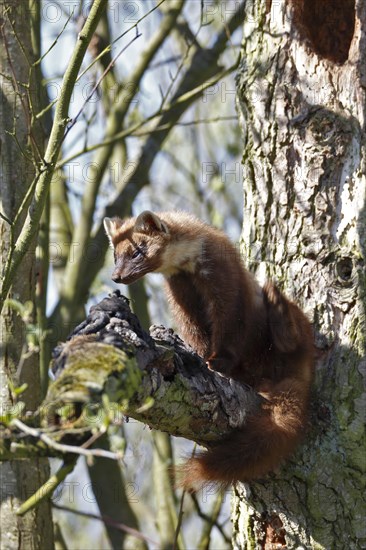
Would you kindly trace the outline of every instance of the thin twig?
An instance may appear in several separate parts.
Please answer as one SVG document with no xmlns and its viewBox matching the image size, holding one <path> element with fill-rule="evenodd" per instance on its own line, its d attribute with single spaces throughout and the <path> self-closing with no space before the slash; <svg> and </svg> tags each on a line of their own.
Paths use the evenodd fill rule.
<svg viewBox="0 0 366 550">
<path fill-rule="evenodd" d="M 26 161 L 35 166 L 35 163 L 33 158 L 25 152 L 20 143 L 15 132 L 15 130 L 12 132 L 5 130 L 5 134 L 9 136 L 14 141 L 18 148 L 20 154 L 23 158 Z"/>
<path fill-rule="evenodd" d="M 168 113 L 176 107 L 189 100 L 196 95 L 201 95 L 204 90 L 210 87 L 233 71 L 238 67 L 239 58 L 233 65 L 219 73 L 216 77 L 208 82 L 193 89 L 180 96 L 172 103 L 161 111 L 159 110 L 154 113 L 142 121 L 137 123 L 131 127 L 124 130 L 116 134 L 112 137 L 101 142 L 88 147 L 70 156 L 65 159 L 61 159 L 57 165 L 57 168 L 60 168 L 77 158 L 85 154 L 117 142 L 126 137 L 133 135 L 142 127 L 148 123 L 164 114 Z"/>
<path fill-rule="evenodd" d="M 176 528 L 174 541 L 173 546 L 173 550 L 177 550 L 177 545 L 179 533 L 181 528 L 183 517 L 183 509 L 184 501 L 186 493 L 186 490 L 183 490 L 180 501 L 180 505 L 179 509 L 177 526 Z M 196 443 L 195 443 L 192 450 L 191 457 L 192 459 L 194 456 L 196 451 L 197 445 Z"/>
<path fill-rule="evenodd" d="M 223 529 L 223 527 L 217 520 L 213 521 L 213 517 L 208 515 L 201 511 L 201 509 L 199 505 L 198 500 L 196 495 L 192 493 L 190 495 L 195 507 L 197 515 L 204 521 L 213 526 L 216 527 L 226 542 L 230 542 L 230 539 Z"/>
<path fill-rule="evenodd" d="M 121 531 L 131 535 L 139 539 L 150 543 L 156 547 L 158 547 L 157 543 L 148 537 L 144 535 L 139 531 L 126 525 L 111 518 L 107 516 L 101 516 L 87 512 L 60 505 L 55 503 L 52 503 L 53 508 L 85 517 L 103 522 L 105 524 L 119 531 Z"/>
<path fill-rule="evenodd" d="M 20 206 L 15 215 L 13 225 L 15 226 L 25 210 L 33 194 L 38 181 L 41 175 L 42 171 L 42 170 L 38 172 L 37 172 L 29 186 Z"/>
<path fill-rule="evenodd" d="M 57 103 L 58 99 L 57 97 L 56 99 L 52 100 L 48 105 L 35 115 L 35 119 L 39 120 L 43 116 Z"/>
<path fill-rule="evenodd" d="M 5 216 L 0 210 L 0 217 L 5 221 L 11 226 L 12 226 L 12 223 L 7 216 Z"/>
<path fill-rule="evenodd" d="M 125 31 L 117 37 L 105 48 L 98 55 L 85 69 L 86 70 L 82 71 L 78 77 L 76 82 L 78 82 L 90 69 L 96 63 L 105 55 L 111 51 L 113 45 L 117 43 L 121 39 L 135 28 L 137 28 L 140 23 L 153 12 L 158 9 L 160 5 L 164 3 L 167 0 L 162 0 L 145 14 L 135 23 Z"/>
<path fill-rule="evenodd" d="M 102 449 L 86 449 L 85 447 L 86 443 L 81 447 L 57 443 L 50 437 L 39 430 L 28 426 L 18 419 L 13 419 L 10 423 L 24 433 L 42 441 L 51 448 L 65 454 L 71 453 L 89 457 L 101 457 L 116 460 L 122 460 L 122 454 L 104 450 Z"/>
<path fill-rule="evenodd" d="M 176 62 L 183 58 L 181 54 L 170 57 L 164 60 L 158 61 L 150 65 L 149 69 L 147 70 L 151 71 L 161 67 L 167 65 L 171 64 L 172 62 Z"/>
<path fill-rule="evenodd" d="M 101 83 L 106 76 L 114 66 L 119 57 L 131 46 L 134 41 L 138 39 L 141 35 L 138 31 L 136 26 L 136 34 L 120 51 L 111 61 L 101 75 L 85 100 L 79 111 L 73 119 L 66 131 L 63 140 L 65 140 L 69 132 L 73 128 L 82 112 L 83 112 L 87 104 L 90 100 L 99 87 Z"/>
<path fill-rule="evenodd" d="M 174 125 L 183 127 L 188 126 L 192 126 L 200 124 L 204 124 L 220 122 L 225 121 L 237 121 L 237 116 L 224 116 L 222 117 L 218 116 L 218 117 L 203 119 L 198 119 L 190 121 L 182 122 L 178 122 Z M 170 128 L 170 123 L 165 124 L 160 126 L 155 127 L 154 129 L 140 132 L 134 132 L 132 137 L 139 137 L 148 135 Z"/>
<path fill-rule="evenodd" d="M 58 34 L 51 45 L 48 49 L 39 59 L 35 61 L 33 65 L 35 66 L 41 63 L 43 59 L 47 56 L 57 43 L 59 39 L 64 32 L 67 26 L 73 15 L 74 12 L 73 9 L 62 29 Z"/>
<path fill-rule="evenodd" d="M 176 528 L 174 541 L 173 546 L 173 550 L 177 549 L 178 538 L 182 523 L 184 510 L 183 512 L 183 506 L 186 493 L 186 491 L 184 490 L 181 497 L 180 501 L 180 505 L 179 509 L 177 526 Z"/>
<path fill-rule="evenodd" d="M 192 42 L 188 45 L 185 53 L 181 60 L 181 61 L 174 76 L 172 74 L 171 77 L 171 81 L 169 85 L 167 90 L 162 99 L 162 102 L 160 107 L 160 111 L 162 111 L 165 103 L 175 83 L 185 64 L 186 60 L 187 60 L 191 49 L 195 43 L 196 42 L 192 40 Z M 196 40 L 199 33 L 201 29 L 201 24 L 194 35 L 194 40 Z"/>
<path fill-rule="evenodd" d="M 5 22 L 1 27 L 1 33 L 6 52 L 7 58 L 8 63 L 12 74 L 13 86 L 14 90 L 18 96 L 23 109 L 25 118 L 27 122 L 27 129 L 29 137 L 33 145 L 34 149 L 38 155 L 38 160 L 42 160 L 42 154 L 40 150 L 36 139 L 33 133 L 31 121 L 32 117 L 32 108 L 31 104 L 25 105 L 24 97 L 19 88 L 18 82 L 16 76 L 15 69 L 12 60 L 6 35 L 4 31 Z M 15 31 L 13 24 L 7 13 L 7 19 L 18 42 L 21 43 L 18 38 Z M 25 54 L 24 54 L 27 60 L 29 65 L 29 61 Z M 23 53 L 25 52 L 21 47 Z"/>
</svg>

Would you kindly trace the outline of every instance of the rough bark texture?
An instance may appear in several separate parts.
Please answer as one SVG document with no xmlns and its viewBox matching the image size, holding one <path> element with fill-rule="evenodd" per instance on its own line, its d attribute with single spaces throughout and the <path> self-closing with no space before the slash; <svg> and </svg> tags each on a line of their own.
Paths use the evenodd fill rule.
<svg viewBox="0 0 366 550">
<path fill-rule="evenodd" d="M 365 547 L 365 445 L 364 422 L 365 400 L 365 249 L 366 242 L 365 171 L 366 3 L 362 0 L 341 2 L 295 0 L 291 3 L 254 0 L 246 3 L 246 21 L 244 25 L 243 60 L 238 77 L 238 106 L 245 139 L 244 160 L 244 217 L 243 246 L 248 266 L 261 277 L 277 279 L 287 294 L 301 304 L 314 323 L 318 362 L 311 423 L 306 443 L 287 466 L 263 482 L 237 486 L 233 511 L 235 548 L 261 549 L 294 548 L 356 549 Z"/>
<path fill-rule="evenodd" d="M 255 412 L 261 403 L 261 398 L 251 389 L 208 370 L 201 358 L 190 349 L 169 329 L 159 326 L 152 327 L 150 335 L 142 329 L 137 318 L 129 309 L 128 300 L 116 291 L 92 308 L 87 320 L 75 329 L 72 339 L 57 350 L 53 368 L 58 379 L 51 385 L 42 409 L 45 422 L 52 423 L 60 408 L 68 404 L 77 404 L 81 406 L 92 403 L 102 403 L 104 393 L 110 402 L 122 406 L 125 414 L 148 424 L 152 427 L 205 444 L 219 440 L 224 435 L 243 424 L 247 414 Z M 116 413 L 121 417 L 121 409 L 116 409 Z M 64 421 L 60 416 L 58 423 Z"/>
<path fill-rule="evenodd" d="M 103 427 L 106 416 L 117 423 L 121 422 L 125 415 L 141 421 L 152 427 L 208 446 L 244 424 L 248 415 L 258 412 L 263 399 L 251 388 L 209 370 L 199 356 L 184 344 L 172 330 L 159 326 L 151 327 L 150 334 L 142 329 L 136 316 L 130 310 L 127 299 L 116 291 L 92 308 L 86 320 L 76 328 L 70 341 L 56 348 L 52 369 L 57 378 L 50 386 L 46 397 L 36 414 L 24 422 L 39 425 L 54 442 L 78 445 L 86 441 L 91 435 L 91 428 Z M 10 424 L 0 430 L 0 460 L 39 456 L 60 456 L 62 450 L 39 440 L 39 434 L 28 433 L 25 438 L 20 427 Z"/>
<path fill-rule="evenodd" d="M 0 0 L 0 71 L 1 75 L 0 104 L 0 144 L 1 156 L 0 175 L 1 185 L 0 254 L 1 276 L 11 247 L 11 226 L 34 175 L 34 168 L 29 158 L 34 152 L 35 143 L 40 137 L 39 128 L 35 128 L 31 122 L 30 103 L 37 110 L 35 94 L 37 83 L 29 77 L 32 54 L 30 18 L 27 2 Z M 19 504 L 48 479 L 49 471 L 47 459 L 37 458 L 30 460 L 9 462 L 0 464 L 0 509 L 1 525 L 0 548 L 5 549 L 18 549 L 53 548 L 53 532 L 50 505 L 46 502 L 23 518 L 18 518 L 15 514 Z M 38 362 L 36 354 L 25 357 L 26 347 L 26 328 L 20 316 L 10 307 L 5 306 L 0 321 L 0 388 L 0 414 L 4 414 L 15 405 L 15 397 L 11 389 L 27 382 L 28 388 L 22 396 L 28 410 L 36 410 L 40 400 Z M 35 280 L 35 242 L 33 242 L 12 284 L 11 297 L 22 303 L 34 300 Z M 25 211 L 13 228 L 14 238 L 18 235 L 25 218 Z M 18 45 L 21 36 L 23 51 Z M 23 85 L 29 82 L 29 90 Z"/>
</svg>

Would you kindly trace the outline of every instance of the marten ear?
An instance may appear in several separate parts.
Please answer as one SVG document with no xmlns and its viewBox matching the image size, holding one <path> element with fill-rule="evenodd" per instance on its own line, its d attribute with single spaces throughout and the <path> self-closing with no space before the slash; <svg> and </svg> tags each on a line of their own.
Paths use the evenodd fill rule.
<svg viewBox="0 0 366 550">
<path fill-rule="evenodd" d="M 157 215 L 150 211 L 144 211 L 136 218 L 134 230 L 138 232 L 149 233 L 158 232 L 169 233 L 168 229 L 166 225 Z"/>
<path fill-rule="evenodd" d="M 115 218 L 111 218 L 105 217 L 103 221 L 104 227 L 111 246 L 112 248 L 114 247 L 114 243 L 113 241 L 117 234 L 122 224 L 122 220 L 116 217 Z"/>
</svg>

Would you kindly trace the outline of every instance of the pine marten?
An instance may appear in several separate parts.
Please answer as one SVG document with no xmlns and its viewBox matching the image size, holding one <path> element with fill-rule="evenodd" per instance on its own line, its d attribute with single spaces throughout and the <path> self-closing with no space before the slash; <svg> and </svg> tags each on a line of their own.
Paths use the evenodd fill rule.
<svg viewBox="0 0 366 550">
<path fill-rule="evenodd" d="M 237 481 L 248 481 L 262 477 L 275 468 L 294 451 L 306 428 L 309 393 L 313 375 L 313 340 L 311 326 L 303 312 L 283 295 L 273 283 L 269 282 L 262 288 L 243 266 L 237 250 L 222 232 L 183 212 L 166 212 L 157 214 L 145 210 L 138 217 L 125 220 L 105 218 L 104 224 L 107 235 L 114 250 L 115 266 L 112 278 L 116 283 L 131 284 L 149 272 L 161 272 L 165 277 L 169 301 L 182 336 L 205 360 L 209 368 L 241 382 L 251 385 L 266 399 L 260 413 L 249 418 L 243 426 L 223 441 L 189 460 L 183 468 L 182 484 L 187 488 L 196 488 L 207 482 L 226 484 Z"/>
</svg>

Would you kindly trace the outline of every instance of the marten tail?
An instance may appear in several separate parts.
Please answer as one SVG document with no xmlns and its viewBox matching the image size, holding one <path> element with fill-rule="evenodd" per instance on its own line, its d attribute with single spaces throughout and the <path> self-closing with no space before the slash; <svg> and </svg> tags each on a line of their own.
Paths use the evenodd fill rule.
<svg viewBox="0 0 366 550">
<path fill-rule="evenodd" d="M 260 478 L 277 467 L 280 463 L 294 451 L 301 438 L 306 427 L 307 393 L 304 389 L 303 384 L 293 379 L 285 379 L 272 387 L 270 392 L 262 394 L 270 400 L 263 405 L 259 414 L 248 418 L 243 428 L 236 431 L 230 436 L 208 450 L 199 454 L 192 458 L 178 470 L 178 476 L 179 484 L 189 490 L 196 490 L 207 483 L 214 482 L 224 486 L 236 481 L 248 481 Z"/>
</svg>

